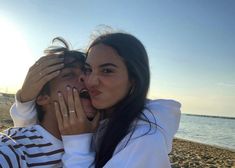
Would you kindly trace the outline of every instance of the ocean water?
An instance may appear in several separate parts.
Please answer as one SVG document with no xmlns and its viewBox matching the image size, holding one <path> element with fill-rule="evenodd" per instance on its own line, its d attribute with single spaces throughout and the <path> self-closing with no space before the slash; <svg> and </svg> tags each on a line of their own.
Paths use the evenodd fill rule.
<svg viewBox="0 0 235 168">
<path fill-rule="evenodd" d="M 176 137 L 189 140 L 206 144 L 218 146 L 224 148 L 230 149 L 234 151 L 235 151 L 235 118 L 230 118 L 202 116 L 190 115 L 182 114 L 180 123 L 180 127 L 176 135 Z"/>
</svg>

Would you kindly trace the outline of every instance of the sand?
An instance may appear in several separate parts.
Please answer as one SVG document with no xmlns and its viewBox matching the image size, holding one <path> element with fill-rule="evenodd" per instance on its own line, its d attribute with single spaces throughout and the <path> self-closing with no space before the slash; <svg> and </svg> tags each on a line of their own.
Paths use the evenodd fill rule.
<svg viewBox="0 0 235 168">
<path fill-rule="evenodd" d="M 173 144 L 173 149 L 170 155 L 169 154 L 172 165 L 172 168 L 235 168 L 235 151 L 228 150 L 208 145 L 206 145 L 189 141 L 176 138 L 175 137 Z"/>
</svg>

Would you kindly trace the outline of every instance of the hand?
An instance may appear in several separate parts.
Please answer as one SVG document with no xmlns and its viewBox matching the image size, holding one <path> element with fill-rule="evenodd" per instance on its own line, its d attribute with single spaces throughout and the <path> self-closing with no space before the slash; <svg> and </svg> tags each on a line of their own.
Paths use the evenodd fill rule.
<svg viewBox="0 0 235 168">
<path fill-rule="evenodd" d="M 38 94 L 44 85 L 49 81 L 55 77 L 59 75 L 60 71 L 64 66 L 63 61 L 65 59 L 60 56 L 62 55 L 55 54 L 49 54 L 46 56 L 44 56 L 39 59 L 34 65 L 30 67 L 22 87 L 17 93 L 16 95 L 18 100 L 22 102 L 26 102 L 35 99 Z"/>
<path fill-rule="evenodd" d="M 69 87 L 67 87 L 68 95 L 68 103 L 67 107 L 63 96 L 60 92 L 59 94 L 58 92 L 59 102 L 55 102 L 55 110 L 58 123 L 58 125 L 61 135 L 70 135 L 87 133 L 91 133 L 96 131 L 99 123 L 100 114 L 98 112 L 95 117 L 92 121 L 89 120 L 85 114 L 81 104 L 80 98 L 77 89 L 72 89 Z"/>
</svg>

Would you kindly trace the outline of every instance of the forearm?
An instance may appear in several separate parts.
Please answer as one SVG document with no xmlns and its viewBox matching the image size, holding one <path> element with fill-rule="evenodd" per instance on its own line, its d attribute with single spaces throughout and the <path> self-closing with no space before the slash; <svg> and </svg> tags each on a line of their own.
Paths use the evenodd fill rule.
<svg viewBox="0 0 235 168">
<path fill-rule="evenodd" d="M 62 158 L 62 160 L 64 167 L 69 168 L 81 168 L 88 167 L 93 164 L 95 152 L 91 149 L 91 143 L 93 134 L 91 133 L 86 133 L 88 134 L 72 135 L 62 136 L 64 147 L 65 152 Z"/>
</svg>

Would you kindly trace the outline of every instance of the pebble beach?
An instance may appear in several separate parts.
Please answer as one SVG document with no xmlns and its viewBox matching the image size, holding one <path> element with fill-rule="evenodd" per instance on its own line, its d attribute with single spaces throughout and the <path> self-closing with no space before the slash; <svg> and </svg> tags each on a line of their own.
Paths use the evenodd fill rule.
<svg viewBox="0 0 235 168">
<path fill-rule="evenodd" d="M 214 146 L 207 145 L 186 140 L 175 138 L 173 144 L 173 149 L 169 156 L 172 164 L 172 168 L 235 168 L 235 151 L 216 147 Z"/>
</svg>

